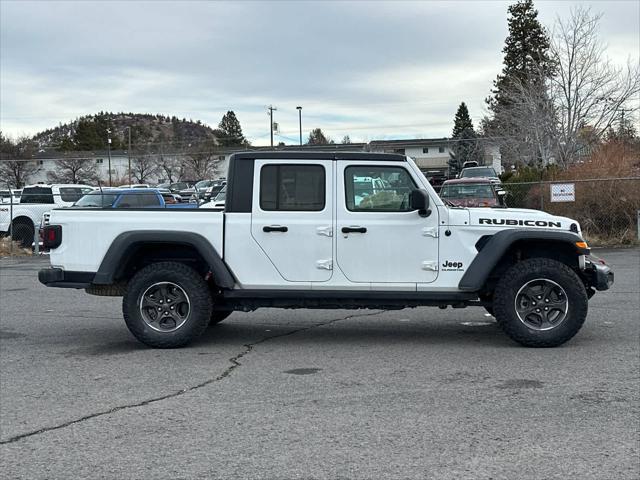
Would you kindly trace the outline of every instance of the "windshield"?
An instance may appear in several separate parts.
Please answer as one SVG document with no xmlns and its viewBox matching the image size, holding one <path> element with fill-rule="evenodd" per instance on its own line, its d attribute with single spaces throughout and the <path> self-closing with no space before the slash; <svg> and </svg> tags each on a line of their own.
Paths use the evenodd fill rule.
<svg viewBox="0 0 640 480">
<path fill-rule="evenodd" d="M 213 185 L 215 182 L 216 181 L 212 181 L 208 180 L 210 181 L 200 181 L 195 184 L 195 187 L 198 189 L 203 189 Z"/>
<path fill-rule="evenodd" d="M 214 199 L 216 201 L 225 201 L 226 199 L 226 188 L 223 188 Z"/>
<path fill-rule="evenodd" d="M 494 192 L 491 185 L 483 184 L 454 184 L 452 185 L 444 185 L 441 190 L 440 195 L 443 198 L 494 198 Z"/>
<path fill-rule="evenodd" d="M 96 207 L 100 208 L 105 207 L 111 207 L 117 198 L 117 194 L 109 193 L 102 193 L 97 191 L 84 196 L 73 205 L 76 207 Z"/>
<path fill-rule="evenodd" d="M 461 178 L 476 177 L 497 177 L 495 170 L 491 167 L 478 167 L 476 168 L 472 168 L 464 169 L 461 174 Z"/>
</svg>

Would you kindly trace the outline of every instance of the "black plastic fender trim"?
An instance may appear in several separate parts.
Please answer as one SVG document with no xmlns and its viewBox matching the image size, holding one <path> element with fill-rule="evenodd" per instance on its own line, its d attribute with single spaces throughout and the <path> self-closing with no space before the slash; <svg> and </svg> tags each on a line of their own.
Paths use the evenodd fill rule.
<svg viewBox="0 0 640 480">
<path fill-rule="evenodd" d="M 106 285 L 113 284 L 117 279 L 118 275 L 122 273 L 131 248 L 143 244 L 163 244 L 186 245 L 194 247 L 207 263 L 213 273 L 217 285 L 222 288 L 231 289 L 235 287 L 235 280 L 230 270 L 216 250 L 203 236 L 192 232 L 147 230 L 143 231 L 131 231 L 123 233 L 115 238 L 104 257 L 92 283 L 99 285 Z"/>
<path fill-rule="evenodd" d="M 513 243 L 523 240 L 540 240 L 571 244 L 576 251 L 576 255 L 589 255 L 589 249 L 577 247 L 576 242 L 585 242 L 577 233 L 565 231 L 554 231 L 531 229 L 511 229 L 500 231 L 490 237 L 478 253 L 461 279 L 458 286 L 461 291 L 471 292 L 480 290 L 488 277 L 503 255 Z"/>
</svg>

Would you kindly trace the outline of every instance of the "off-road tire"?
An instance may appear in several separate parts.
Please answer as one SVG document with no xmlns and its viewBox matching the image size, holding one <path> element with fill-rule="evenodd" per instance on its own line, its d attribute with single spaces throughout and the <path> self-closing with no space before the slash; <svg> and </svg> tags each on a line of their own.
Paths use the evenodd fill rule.
<svg viewBox="0 0 640 480">
<path fill-rule="evenodd" d="M 215 308 L 212 312 L 209 324 L 211 326 L 215 325 L 221 322 L 231 315 L 234 312 L 231 310 L 215 310 Z"/>
<path fill-rule="evenodd" d="M 17 219 L 12 222 L 12 240 L 18 243 L 22 248 L 26 248 L 30 249 L 34 243 L 35 227 L 32 221 L 24 218 Z"/>
<path fill-rule="evenodd" d="M 150 265 L 137 272 L 129 282 L 123 300 L 123 313 L 126 324 L 133 335 L 141 342 L 151 347 L 158 348 L 175 348 L 185 346 L 201 335 L 206 329 L 209 323 L 212 311 L 212 297 L 206 281 L 193 269 L 183 264 L 175 262 L 159 262 Z M 186 322 L 176 330 L 169 332 L 160 332 L 151 328 L 143 319 L 140 310 L 140 304 L 144 292 L 152 285 L 159 282 L 171 282 L 179 286 L 188 296 L 190 303 L 190 310 Z"/>
<path fill-rule="evenodd" d="M 497 284 L 494 293 L 494 300 L 493 307 L 498 325 L 511 339 L 527 347 L 553 347 L 561 345 L 573 337 L 581 328 L 586 318 L 588 310 L 588 299 L 584 285 L 576 273 L 568 266 L 560 262 L 545 258 L 534 258 L 519 262 L 507 270 Z M 530 328 L 518 317 L 515 304 L 516 296 L 521 287 L 534 279 L 548 279 L 558 284 L 565 290 L 569 307 L 565 319 L 555 327 L 549 330 L 537 330 Z"/>
</svg>

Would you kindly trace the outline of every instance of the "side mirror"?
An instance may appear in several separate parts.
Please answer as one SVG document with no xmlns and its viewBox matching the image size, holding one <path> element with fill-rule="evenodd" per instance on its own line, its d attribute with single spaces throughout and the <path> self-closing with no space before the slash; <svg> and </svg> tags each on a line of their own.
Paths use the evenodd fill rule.
<svg viewBox="0 0 640 480">
<path fill-rule="evenodd" d="M 429 196 L 425 190 L 418 189 L 410 192 L 409 199 L 410 206 L 412 210 L 418 210 L 419 215 L 425 217 L 429 216 L 431 212 L 429 208 L 430 201 Z"/>
</svg>

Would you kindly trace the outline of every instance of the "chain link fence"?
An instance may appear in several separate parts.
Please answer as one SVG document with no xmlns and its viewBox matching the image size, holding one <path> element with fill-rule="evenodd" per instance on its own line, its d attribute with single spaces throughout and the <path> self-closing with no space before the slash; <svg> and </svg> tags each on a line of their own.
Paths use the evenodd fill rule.
<svg viewBox="0 0 640 480">
<path fill-rule="evenodd" d="M 541 210 L 552 214 L 571 218 L 579 221 L 584 237 L 594 246 L 638 244 L 640 236 L 639 226 L 640 206 L 640 177 L 529 182 L 525 183 L 503 183 L 502 187 L 507 193 L 505 201 L 507 207 Z M 42 247 L 41 228 L 48 223 L 49 213 L 54 208 L 75 206 L 80 208 L 125 210 L 174 209 L 198 208 L 209 199 L 197 193 L 186 197 L 167 192 L 147 191 L 142 189 L 117 193 L 107 188 L 93 191 L 70 186 L 73 191 L 53 192 L 50 187 L 42 186 L 42 191 L 2 194 L 0 198 L 0 256 L 28 255 L 46 253 Z M 223 203 L 209 203 L 204 206 L 218 211 L 223 209 Z"/>
<path fill-rule="evenodd" d="M 507 207 L 542 210 L 551 214 L 568 217 L 576 220 L 580 223 L 584 237 L 594 245 L 620 245 L 636 243 L 639 239 L 638 220 L 640 209 L 640 177 L 550 181 L 519 183 L 505 183 L 501 186 L 507 191 L 506 202 Z"/>
</svg>

